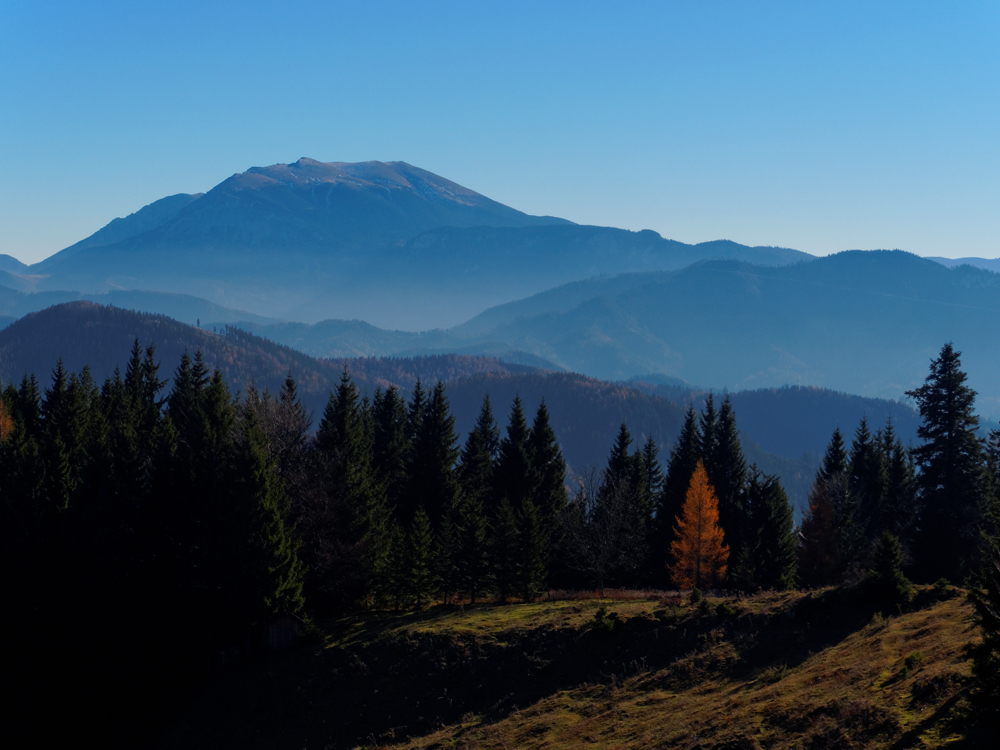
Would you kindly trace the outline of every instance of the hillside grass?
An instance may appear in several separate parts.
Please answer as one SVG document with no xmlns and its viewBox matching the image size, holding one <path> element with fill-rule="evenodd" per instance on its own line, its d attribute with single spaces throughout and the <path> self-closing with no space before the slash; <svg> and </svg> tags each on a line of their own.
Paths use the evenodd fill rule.
<svg viewBox="0 0 1000 750">
<path fill-rule="evenodd" d="M 375 748 L 728 748 L 935 748 L 954 743 L 991 748 L 995 730 L 974 717 L 968 699 L 970 673 L 965 648 L 977 635 L 962 591 L 922 588 L 912 606 L 884 614 L 849 591 L 769 593 L 740 598 L 709 597 L 704 605 L 676 595 L 647 592 L 644 598 L 564 599 L 512 605 L 438 606 L 421 613 L 348 618 L 330 624 L 320 643 L 288 650 L 224 675 L 164 740 L 162 747 Z M 594 617 L 602 603 L 615 617 L 599 628 Z M 717 613 L 724 600 L 733 613 Z"/>
</svg>

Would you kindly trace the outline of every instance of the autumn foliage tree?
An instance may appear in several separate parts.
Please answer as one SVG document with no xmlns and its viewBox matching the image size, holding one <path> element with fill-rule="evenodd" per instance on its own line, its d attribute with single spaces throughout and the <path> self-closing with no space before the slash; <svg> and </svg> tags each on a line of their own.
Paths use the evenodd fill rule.
<svg viewBox="0 0 1000 750">
<path fill-rule="evenodd" d="M 689 486 L 680 516 L 676 517 L 675 538 L 671 545 L 671 553 L 674 561 L 669 570 L 676 586 L 683 588 L 713 586 L 726 576 L 729 548 L 725 543 L 723 531 L 719 524 L 718 500 L 708 478 L 703 462 L 699 460 Z"/>
</svg>

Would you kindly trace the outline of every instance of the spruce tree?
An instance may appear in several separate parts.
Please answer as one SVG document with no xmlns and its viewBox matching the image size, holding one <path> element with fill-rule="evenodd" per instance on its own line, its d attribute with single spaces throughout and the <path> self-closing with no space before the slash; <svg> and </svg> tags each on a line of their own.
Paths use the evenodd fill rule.
<svg viewBox="0 0 1000 750">
<path fill-rule="evenodd" d="M 235 608 L 245 610 L 245 622 L 260 622 L 270 615 L 281 613 L 296 615 L 304 606 L 303 588 L 304 566 L 298 555 L 299 544 L 287 514 L 288 505 L 280 477 L 267 452 L 265 436 L 252 412 L 245 412 L 240 428 L 242 440 L 238 452 L 236 479 L 232 492 L 234 500 L 229 520 L 230 534 L 238 530 L 238 536 L 230 540 L 226 579 L 221 590 L 236 588 L 243 598 Z"/>
<path fill-rule="evenodd" d="M 554 432 L 550 424 L 548 411 L 544 399 L 542 399 L 535 416 L 526 444 L 533 486 L 532 497 L 537 506 L 540 520 L 545 528 L 552 530 L 559 515 L 567 504 L 566 481 L 566 463 L 563 457 Z"/>
<path fill-rule="evenodd" d="M 505 497 L 516 511 L 526 500 L 531 498 L 534 481 L 531 465 L 528 454 L 528 445 L 529 429 L 525 419 L 522 404 L 519 396 L 515 396 L 511 409 L 505 437 L 501 441 L 494 474 L 494 497 L 498 500 Z"/>
<path fill-rule="evenodd" d="M 751 509 L 750 522 L 750 532 L 746 548 L 749 554 L 743 557 L 751 561 L 753 586 L 766 589 L 787 590 L 795 586 L 797 565 L 797 545 L 791 504 L 777 477 L 760 474 L 754 471 L 747 488 L 748 504 Z"/>
<path fill-rule="evenodd" d="M 541 516 L 531 499 L 525 501 L 517 514 L 517 552 L 516 556 L 517 568 L 517 587 L 523 600 L 527 602 L 532 601 L 545 590 L 547 581 L 548 557 L 548 543 L 547 534 L 542 522 Z"/>
<path fill-rule="evenodd" d="M 664 473 L 659 460 L 659 448 L 653 437 L 648 436 L 642 448 L 643 459 L 647 484 L 647 490 L 650 497 L 654 502 L 662 490 L 664 479 Z"/>
<path fill-rule="evenodd" d="M 892 532 L 885 530 L 875 546 L 870 574 L 865 582 L 868 595 L 876 602 L 887 605 L 908 603 L 914 596 L 913 586 L 902 572 L 903 560 L 902 549 L 898 539 Z"/>
<path fill-rule="evenodd" d="M 514 592 L 518 583 L 519 563 L 518 559 L 519 533 L 516 512 L 508 499 L 504 496 L 498 505 L 493 523 L 493 534 L 491 542 L 491 571 L 498 599 L 504 604 Z"/>
<path fill-rule="evenodd" d="M 798 557 L 798 568 L 801 582 L 807 587 L 820 587 L 832 584 L 840 568 L 839 549 L 833 504 L 830 497 L 831 483 L 818 481 L 813 484 L 808 497 L 808 508 L 801 523 Z"/>
<path fill-rule="evenodd" d="M 461 490 L 458 506 L 457 533 L 457 560 L 458 574 L 462 590 L 468 593 L 471 603 L 475 603 L 478 596 L 482 594 L 487 580 L 489 563 L 487 501 L 491 493 L 493 466 L 482 433 L 477 427 L 470 433 L 463 449 L 457 475 Z"/>
<path fill-rule="evenodd" d="M 688 410 L 675 446 L 671 450 L 662 492 L 656 501 L 656 537 L 655 548 L 662 550 L 668 548 L 674 537 L 674 526 L 683 506 L 691 480 L 700 457 L 700 435 L 696 413 L 692 405 Z"/>
<path fill-rule="evenodd" d="M 391 386 L 384 391 L 377 389 L 375 394 L 372 411 L 374 432 L 373 451 L 373 467 L 376 476 L 383 485 L 388 504 L 392 512 L 397 512 L 407 488 L 407 476 L 412 448 L 408 435 L 408 419 L 405 401 L 401 398 L 395 386 Z"/>
<path fill-rule="evenodd" d="M 408 503 L 412 507 L 423 506 L 433 527 L 440 523 L 445 511 L 455 503 L 458 491 L 458 482 L 454 468 L 459 454 L 454 418 L 451 414 L 443 383 L 438 381 L 424 410 L 419 430 L 413 445 L 413 460 L 409 473 Z"/>
<path fill-rule="evenodd" d="M 484 444 L 484 449 L 493 462 L 499 457 L 500 445 L 500 429 L 493 416 L 489 395 L 485 394 L 483 401 L 474 429 L 481 434 Z"/>
<path fill-rule="evenodd" d="M 311 533 L 337 541 L 332 544 L 338 553 L 308 560 L 315 582 L 335 601 L 360 601 L 375 607 L 387 584 L 389 513 L 382 489 L 375 480 L 371 467 L 372 447 L 371 417 L 357 397 L 357 391 L 345 368 L 336 391 L 332 393 L 317 432 L 316 441 L 324 477 L 325 492 L 335 510 Z"/>
<path fill-rule="evenodd" d="M 883 460 L 885 468 L 885 482 L 881 508 L 880 529 L 889 531 L 898 537 L 905 551 L 910 546 L 916 520 L 916 483 L 915 468 L 910 453 L 902 444 L 889 421 L 883 431 Z"/>
<path fill-rule="evenodd" d="M 433 534 L 429 517 L 421 506 L 416 512 L 408 536 L 408 555 L 407 568 L 408 576 L 407 587 L 409 596 L 417 610 L 421 610 L 424 606 L 432 603 L 434 591 L 436 587 L 436 571 Z"/>
<path fill-rule="evenodd" d="M 708 468 L 708 462 L 716 455 L 718 435 L 718 415 L 715 408 L 713 395 L 710 391 L 705 400 L 704 408 L 700 417 L 700 441 L 699 452 L 706 464 L 706 471 Z"/>
<path fill-rule="evenodd" d="M 734 559 L 738 559 L 743 548 L 745 527 L 747 523 L 744 493 L 747 480 L 747 466 L 739 439 L 735 416 L 730 398 L 726 394 L 715 422 L 715 438 L 712 444 L 712 453 L 705 456 L 706 470 L 719 502 L 720 524 L 724 531 Z"/>
<path fill-rule="evenodd" d="M 906 393 L 918 404 L 922 420 L 917 436 L 924 442 L 913 450 L 919 469 L 917 480 L 922 507 L 919 528 L 915 545 L 916 569 L 923 580 L 929 581 L 944 577 L 954 581 L 962 581 L 975 564 L 979 545 L 979 532 L 985 517 L 990 513 L 993 499 L 980 444 L 976 434 L 979 421 L 973 410 L 976 393 L 964 384 L 968 376 L 961 370 L 960 355 L 949 342 L 943 347 L 939 357 L 932 361 L 929 374 L 923 385 Z"/>
<path fill-rule="evenodd" d="M 438 597 L 446 605 L 451 603 L 461 584 L 459 568 L 460 544 L 459 531 L 457 524 L 460 500 L 456 500 L 455 504 L 445 510 L 442 516 L 435 535 L 435 574 L 438 585 Z"/>
<path fill-rule="evenodd" d="M 848 456 L 842 434 L 838 426 L 832 434 L 830 441 L 825 452 L 821 466 L 817 474 L 817 481 L 827 480 L 836 475 L 846 472 L 848 467 Z"/>
</svg>

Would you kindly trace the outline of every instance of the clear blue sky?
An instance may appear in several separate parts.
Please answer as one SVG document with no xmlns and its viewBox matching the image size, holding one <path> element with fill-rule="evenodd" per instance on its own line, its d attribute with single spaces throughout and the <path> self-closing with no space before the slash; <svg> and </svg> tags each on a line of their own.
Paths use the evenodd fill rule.
<svg viewBox="0 0 1000 750">
<path fill-rule="evenodd" d="M 237 171 L 307 156 L 325 161 L 406 160 L 522 210 L 632 229 L 650 228 L 688 243 L 727 237 L 747 244 L 778 244 L 821 254 L 852 248 L 898 247 L 925 255 L 1000 257 L 1000 2 L 815 2 L 437 3 L 59 2 L 0 0 L 0 251 L 32 263 L 82 238 L 109 221 L 170 193 L 205 191 Z"/>
</svg>

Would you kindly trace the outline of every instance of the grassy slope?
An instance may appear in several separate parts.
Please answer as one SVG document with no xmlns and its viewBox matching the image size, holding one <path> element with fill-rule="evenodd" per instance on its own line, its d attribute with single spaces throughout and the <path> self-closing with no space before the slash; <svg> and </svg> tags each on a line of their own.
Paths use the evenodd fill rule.
<svg viewBox="0 0 1000 750">
<path fill-rule="evenodd" d="M 734 602 L 736 616 L 705 615 L 678 600 L 655 598 L 609 602 L 622 623 L 613 634 L 600 634 L 589 626 L 598 602 L 586 600 L 456 608 L 437 607 L 426 613 L 336 622 L 323 644 L 293 649 L 224 675 L 163 740 L 162 747 L 326 748 L 399 746 L 417 748 L 613 748 L 617 747 L 818 748 L 939 747 L 965 735 L 982 735 L 966 717 L 969 667 L 962 649 L 975 635 L 963 596 L 923 589 L 911 610 L 878 623 L 871 610 L 842 595 L 765 594 Z"/>
</svg>

